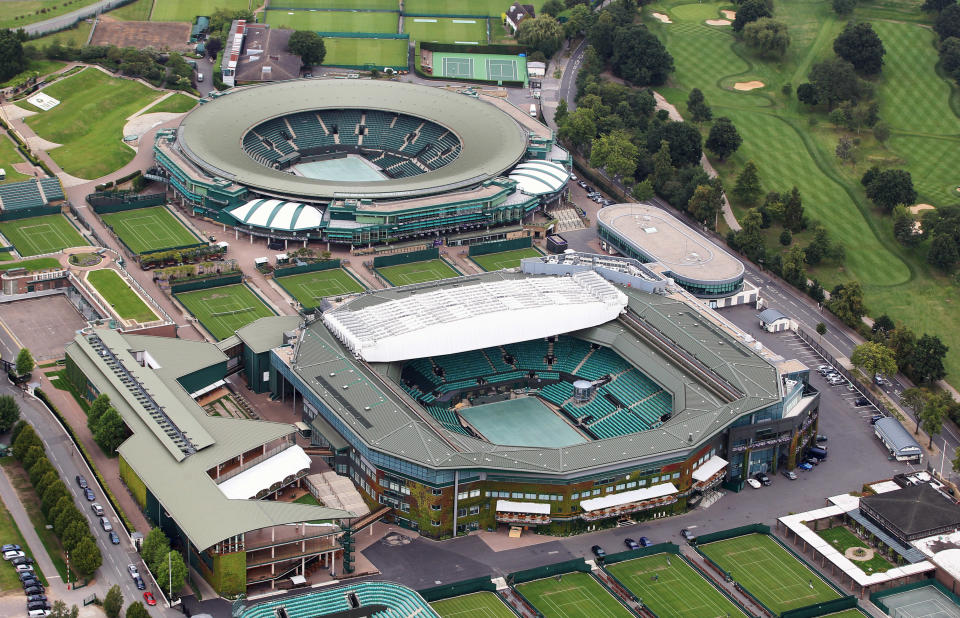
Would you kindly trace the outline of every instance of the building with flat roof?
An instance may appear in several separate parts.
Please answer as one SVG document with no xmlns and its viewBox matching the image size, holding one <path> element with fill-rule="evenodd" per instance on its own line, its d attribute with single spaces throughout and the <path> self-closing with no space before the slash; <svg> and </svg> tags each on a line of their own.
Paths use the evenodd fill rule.
<svg viewBox="0 0 960 618">
<path fill-rule="evenodd" d="M 860 513 L 903 544 L 909 545 L 911 541 L 960 530 L 960 506 L 932 487 L 930 483 L 920 483 L 897 490 L 860 498 Z"/>
<path fill-rule="evenodd" d="M 723 249 L 662 209 L 647 203 L 625 203 L 602 208 L 597 214 L 598 234 L 605 243 L 623 255 L 648 263 L 696 296 L 703 298 L 718 298 L 732 296 L 743 290 L 745 269 L 742 263 Z"/>
<path fill-rule="evenodd" d="M 288 52 L 288 42 L 294 30 L 273 29 L 267 24 L 248 24 L 245 29 L 244 44 L 236 65 L 235 82 L 239 84 L 288 80 L 300 78 L 301 57 Z"/>
</svg>

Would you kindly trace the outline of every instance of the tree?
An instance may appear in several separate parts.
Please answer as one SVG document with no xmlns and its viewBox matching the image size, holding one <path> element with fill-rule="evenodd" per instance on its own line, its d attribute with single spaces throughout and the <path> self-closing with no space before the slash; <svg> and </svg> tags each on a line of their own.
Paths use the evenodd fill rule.
<svg viewBox="0 0 960 618">
<path fill-rule="evenodd" d="M 850 62 L 858 72 L 867 75 L 875 75 L 881 71 L 885 52 L 882 41 L 868 22 L 853 23 L 849 22 L 841 33 L 835 40 L 833 47 L 836 54 L 840 57 Z"/>
<path fill-rule="evenodd" d="M 180 553 L 175 550 L 171 550 L 158 566 L 157 570 L 154 572 L 159 588 L 166 594 L 176 597 L 185 584 L 187 573 L 187 568 Z"/>
<path fill-rule="evenodd" d="M 2 395 L 0 398 L 0 433 L 5 433 L 11 430 L 18 421 L 20 417 L 20 409 L 14 398 L 9 395 Z"/>
<path fill-rule="evenodd" d="M 561 98 L 558 104 L 554 114 L 554 121 L 559 125 L 567 118 L 568 114 L 568 105 L 566 99 Z"/>
<path fill-rule="evenodd" d="M 561 46 L 564 38 L 563 29 L 555 18 L 547 14 L 543 14 L 533 19 L 524 19 L 520 23 L 515 34 L 517 41 L 521 44 L 542 52 L 547 58 L 552 57 Z"/>
<path fill-rule="evenodd" d="M 108 618 L 118 618 L 121 611 L 123 600 L 123 596 L 119 586 L 114 584 L 108 591 L 103 602 L 103 609 L 107 617 Z"/>
<path fill-rule="evenodd" d="M 698 185 L 687 204 L 687 209 L 696 220 L 702 223 L 707 223 L 711 228 L 722 206 L 722 197 L 721 188 L 718 183 L 715 185 Z"/>
<path fill-rule="evenodd" d="M 816 326 L 816 331 L 819 336 L 821 344 L 823 335 L 827 333 L 827 325 L 823 322 L 819 322 Z"/>
<path fill-rule="evenodd" d="M 15 364 L 17 373 L 20 376 L 28 376 L 32 371 L 35 365 L 32 355 L 27 348 L 21 348 L 16 358 Z"/>
<path fill-rule="evenodd" d="M 790 42 L 790 38 L 786 23 L 767 17 L 763 17 L 745 26 L 742 35 L 744 43 L 756 51 L 763 57 L 782 58 L 788 49 Z"/>
<path fill-rule="evenodd" d="M 62 535 L 65 530 L 73 523 L 79 521 L 85 522 L 84 515 L 75 507 L 71 509 L 67 508 L 62 510 L 53 521 L 53 526 L 54 532 L 58 535 Z"/>
<path fill-rule="evenodd" d="M 27 69 L 27 59 L 21 42 L 14 32 L 8 30 L 0 30 L 0 81 L 6 81 Z"/>
<path fill-rule="evenodd" d="M 704 95 L 700 89 L 694 87 L 689 94 L 687 102 L 687 111 L 690 113 L 692 121 L 698 123 L 712 120 L 712 110 L 706 103 Z"/>
<path fill-rule="evenodd" d="M 761 18 L 768 17 L 773 17 L 767 5 L 763 0 L 746 0 L 738 7 L 732 26 L 733 32 L 741 32 L 747 24 L 756 21 Z"/>
<path fill-rule="evenodd" d="M 644 202 L 650 200 L 654 195 L 654 190 L 650 178 L 647 178 L 633 186 L 632 193 L 633 197 L 639 201 Z"/>
<path fill-rule="evenodd" d="M 827 304 L 828 309 L 850 327 L 856 328 L 862 316 L 867 312 L 863 304 L 863 294 L 861 284 L 857 281 L 852 281 L 845 284 L 836 285 L 831 292 L 831 297 Z"/>
<path fill-rule="evenodd" d="M 76 548 L 83 539 L 91 536 L 89 527 L 86 521 L 81 520 L 77 520 L 69 523 L 60 536 L 63 542 L 64 548 Z M 71 502 L 70 506 L 75 508 Z"/>
<path fill-rule="evenodd" d="M 916 342 L 909 361 L 910 377 L 920 383 L 933 383 L 945 377 L 946 373 L 943 361 L 949 349 L 937 336 L 925 334 Z"/>
<path fill-rule="evenodd" d="M 560 0 L 546 0 L 542 6 L 541 11 L 540 9 L 541 14 L 546 14 L 555 18 L 559 16 L 559 14 L 565 10 L 564 3 Z"/>
<path fill-rule="evenodd" d="M 960 38 L 960 4 L 954 3 L 942 10 L 936 19 L 934 25 L 934 30 L 940 35 L 941 39 L 946 39 L 950 37 L 955 37 Z"/>
<path fill-rule="evenodd" d="M 638 153 L 637 147 L 631 142 L 630 137 L 624 130 L 615 130 L 593 140 L 591 151 L 590 162 L 593 167 L 603 168 L 617 179 L 632 175 L 636 167 L 636 160 Z"/>
<path fill-rule="evenodd" d="M 958 253 L 956 240 L 949 234 L 939 233 L 934 235 L 930 247 L 927 257 L 927 262 L 943 270 L 951 270 L 960 259 L 960 253 Z"/>
<path fill-rule="evenodd" d="M 879 343 L 868 341 L 855 347 L 852 352 L 850 359 L 852 364 L 862 370 L 869 376 L 877 374 L 888 376 L 896 374 L 897 366 L 893 351 L 884 345 Z"/>
<path fill-rule="evenodd" d="M 892 319 L 886 314 L 882 314 L 874 320 L 873 326 L 871 328 L 871 333 L 875 335 L 878 340 L 882 340 L 886 338 L 887 334 L 893 331 L 896 327 Z"/>
<path fill-rule="evenodd" d="M 917 195 L 913 185 L 910 172 L 898 169 L 889 169 L 877 172 L 870 177 L 869 182 L 865 184 L 866 196 L 878 206 L 887 212 L 891 212 L 897 204 L 912 204 L 916 201 Z M 868 170 L 867 174 L 872 174 Z M 866 174 L 864 180 L 868 178 Z"/>
<path fill-rule="evenodd" d="M 838 15 L 843 16 L 849 15 L 852 12 L 856 5 L 856 0 L 832 0 L 832 6 L 834 10 Z"/>
<path fill-rule="evenodd" d="M 53 603 L 48 618 L 76 618 L 79 614 L 79 608 L 75 605 L 68 607 L 66 603 L 62 600 L 58 600 Z"/>
<path fill-rule="evenodd" d="M 222 40 L 218 37 L 209 37 L 206 42 L 205 47 L 206 52 L 208 56 L 212 58 L 216 58 L 217 54 L 223 49 L 223 45 Z"/>
<path fill-rule="evenodd" d="M 797 245 L 791 248 L 783 259 L 782 272 L 782 277 L 788 282 L 796 287 L 801 287 L 805 288 L 807 279 L 805 268 L 805 253 L 803 248 Z"/>
<path fill-rule="evenodd" d="M 577 37 L 589 31 L 593 24 L 595 19 L 595 15 L 585 4 L 578 4 L 571 9 L 567 22 L 564 25 L 564 34 L 568 39 Z"/>
<path fill-rule="evenodd" d="M 673 166 L 672 161 L 669 142 L 662 139 L 659 150 L 652 156 L 653 166 L 653 171 L 650 178 L 654 187 L 657 191 L 661 191 L 664 187 L 675 175 L 675 170 Z"/>
<path fill-rule="evenodd" d="M 109 397 L 105 394 L 100 394 L 91 404 L 87 413 L 87 425 L 92 431 L 103 414 L 110 406 L 110 402 Z"/>
<path fill-rule="evenodd" d="M 945 415 L 948 408 L 939 401 L 939 398 L 932 398 L 920 413 L 921 426 L 928 435 L 929 439 L 928 449 L 932 447 L 934 436 L 941 432 Z"/>
<path fill-rule="evenodd" d="M 15 459 L 22 461 L 28 449 L 32 446 L 42 446 L 42 441 L 40 440 L 32 426 L 26 425 L 19 433 L 12 444 L 12 451 Z"/>
<path fill-rule="evenodd" d="M 160 560 L 165 559 L 167 554 L 170 550 L 169 540 L 160 528 L 152 528 L 144 539 L 141 550 L 141 554 L 151 571 L 156 572 Z"/>
<path fill-rule="evenodd" d="M 30 471 L 32 467 L 42 459 L 46 460 L 44 447 L 40 446 L 31 446 L 25 453 L 22 461 L 24 468 Z M 34 478 L 38 479 L 49 470 L 42 470 L 38 468 L 38 475 Z M 32 478 L 30 482 L 34 482 Z"/>
<path fill-rule="evenodd" d="M 955 79 L 960 79 L 960 38 L 954 37 L 949 37 L 941 42 L 939 53 L 941 65 L 945 72 Z"/>
<path fill-rule="evenodd" d="M 574 148 L 579 149 L 588 144 L 590 144 L 597 133 L 597 129 L 595 119 L 595 113 L 591 108 L 578 107 L 575 111 L 569 114 L 562 124 L 559 124 L 559 133 L 560 137 L 571 144 Z"/>
<path fill-rule="evenodd" d="M 640 24 L 631 24 L 615 29 L 611 62 L 614 73 L 637 86 L 658 86 L 664 84 L 674 68 L 673 58 L 658 38 L 644 26 Z"/>
<path fill-rule="evenodd" d="M 739 148 L 743 141 L 732 121 L 726 117 L 721 117 L 712 125 L 705 144 L 707 148 L 718 156 L 722 162 Z"/>
<path fill-rule="evenodd" d="M 939 12 L 948 7 L 957 3 L 956 0 L 925 0 L 921 8 L 922 11 L 927 12 Z"/>
<path fill-rule="evenodd" d="M 849 62 L 840 58 L 833 58 L 814 64 L 809 75 L 809 87 L 805 84 L 801 84 L 797 90 L 798 99 L 807 104 L 825 104 L 831 109 L 837 104 L 843 101 L 850 101 L 855 102 L 863 98 L 868 98 L 872 93 L 872 89 L 868 84 L 858 77 L 854 66 Z"/>
<path fill-rule="evenodd" d="M 749 205 L 755 204 L 762 192 L 757 167 L 752 161 L 748 161 L 739 175 L 732 193 L 743 203 Z"/>
<path fill-rule="evenodd" d="M 141 602 L 137 601 L 129 605 L 125 614 L 125 618 L 149 618 L 149 613 Z"/>
<path fill-rule="evenodd" d="M 71 564 L 78 574 L 84 577 L 89 577 L 102 565 L 102 556 L 93 539 L 88 536 L 84 538 L 76 545 L 71 553 Z M 119 615 L 119 604 L 116 613 L 114 617 Z M 122 595 L 118 603 L 122 604 Z M 106 612 L 109 618 L 111 616 L 110 612 Z M 103 605 L 106 609 L 106 598 Z M 119 594 L 119 588 L 114 586 L 117 590 Z"/>
<path fill-rule="evenodd" d="M 665 140 L 669 143 L 670 157 L 673 165 L 678 168 L 691 165 L 698 166 L 702 155 L 702 138 L 700 132 L 693 124 L 680 121 L 669 121 L 658 127 L 652 128 L 647 134 L 647 150 L 652 151 Z"/>
<path fill-rule="evenodd" d="M 919 434 L 921 414 L 928 400 L 928 396 L 926 392 L 919 388 L 914 387 L 904 390 L 901 396 L 901 403 L 908 407 L 914 412 L 916 423 L 915 434 Z"/>
<path fill-rule="evenodd" d="M 783 219 L 784 223 L 784 227 L 794 233 L 801 231 L 805 227 L 804 220 L 804 211 L 800 194 L 798 188 L 794 186 L 784 204 Z"/>
<path fill-rule="evenodd" d="M 855 163 L 855 150 L 854 145 L 851 139 L 845 136 L 840 138 L 836 147 L 835 152 L 836 156 L 842 161 L 847 162 L 852 164 Z"/>
<path fill-rule="evenodd" d="M 310 67 L 322 64 L 326 54 L 325 44 L 322 38 L 314 31 L 301 31 L 297 30 L 291 35 L 288 41 L 288 51 L 293 54 L 300 56 L 302 65 L 308 67 Z"/>
<path fill-rule="evenodd" d="M 94 439 L 104 452 L 108 455 L 114 453 L 119 446 L 126 438 L 128 434 L 125 424 L 117 411 L 111 407 L 102 415 L 93 431 L 93 435 Z"/>
</svg>

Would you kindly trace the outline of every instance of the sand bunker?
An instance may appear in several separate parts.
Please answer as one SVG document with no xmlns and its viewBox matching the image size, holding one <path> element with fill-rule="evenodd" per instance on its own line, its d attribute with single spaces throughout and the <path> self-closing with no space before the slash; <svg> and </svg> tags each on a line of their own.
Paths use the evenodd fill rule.
<svg viewBox="0 0 960 618">
<path fill-rule="evenodd" d="M 727 26 L 731 24 L 730 20 L 724 19 L 713 19 L 709 20 L 705 20 L 707 25 L 716 26 Z"/>
<path fill-rule="evenodd" d="M 760 81 L 750 81 L 748 82 L 738 82 L 734 84 L 734 89 L 740 91 L 748 91 L 764 87 L 766 85 Z"/>
<path fill-rule="evenodd" d="M 936 208 L 929 204 L 920 203 L 909 208 L 910 212 L 915 215 L 923 211 L 928 210 L 933 210 Z"/>
<path fill-rule="evenodd" d="M 727 19 L 732 20 L 736 18 L 736 12 L 731 10 L 721 10 L 721 12 L 724 16 Z"/>
<path fill-rule="evenodd" d="M 674 22 L 670 19 L 667 15 L 660 13 L 655 12 L 650 15 L 656 19 L 664 23 L 669 24 Z"/>
</svg>

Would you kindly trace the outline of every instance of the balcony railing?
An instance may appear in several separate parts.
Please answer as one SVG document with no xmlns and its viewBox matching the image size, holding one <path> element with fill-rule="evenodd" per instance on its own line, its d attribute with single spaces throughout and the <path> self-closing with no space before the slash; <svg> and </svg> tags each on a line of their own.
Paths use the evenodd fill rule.
<svg viewBox="0 0 960 618">
<path fill-rule="evenodd" d="M 676 496 L 667 496 L 646 501 L 633 503 L 582 513 L 579 517 L 586 521 L 595 521 L 609 518 L 668 505 L 678 502 Z"/>
<path fill-rule="evenodd" d="M 499 512 L 496 515 L 496 521 L 503 523 L 529 525 L 542 525 L 551 523 L 551 517 L 548 515 L 511 513 Z"/>
</svg>

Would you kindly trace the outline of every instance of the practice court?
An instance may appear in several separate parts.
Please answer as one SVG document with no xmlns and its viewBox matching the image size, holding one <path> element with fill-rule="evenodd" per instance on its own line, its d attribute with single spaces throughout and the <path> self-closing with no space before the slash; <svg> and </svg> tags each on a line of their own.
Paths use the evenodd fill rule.
<svg viewBox="0 0 960 618">
<path fill-rule="evenodd" d="M 433 63 L 435 75 L 455 79 L 471 79 L 495 82 L 502 81 L 521 81 L 526 83 L 527 77 L 526 58 L 522 56 L 433 52 Z"/>
<path fill-rule="evenodd" d="M 588 441 L 536 397 L 521 397 L 521 398 L 477 406 L 460 410 L 460 414 L 476 429 L 494 444 L 521 446 L 562 447 L 582 443 Z"/>
<path fill-rule="evenodd" d="M 895 618 L 960 618 L 960 607 L 945 594 L 935 586 L 930 585 L 882 597 L 883 604 L 887 606 L 889 615 Z"/>
</svg>

